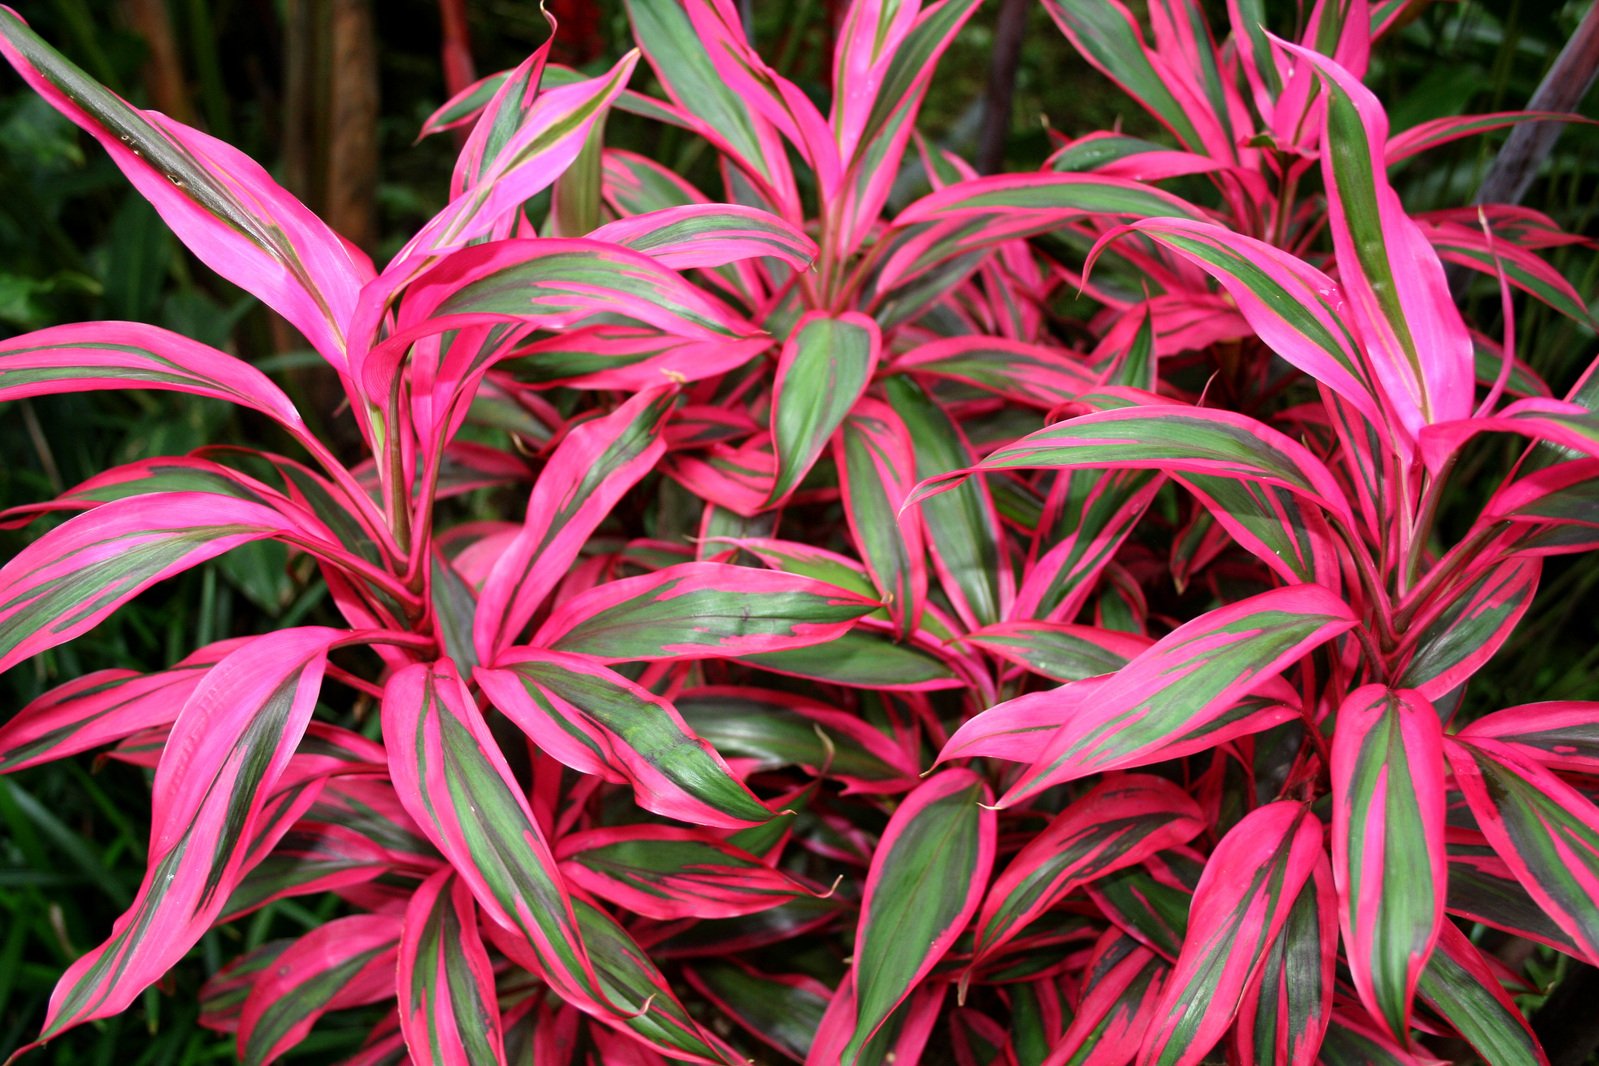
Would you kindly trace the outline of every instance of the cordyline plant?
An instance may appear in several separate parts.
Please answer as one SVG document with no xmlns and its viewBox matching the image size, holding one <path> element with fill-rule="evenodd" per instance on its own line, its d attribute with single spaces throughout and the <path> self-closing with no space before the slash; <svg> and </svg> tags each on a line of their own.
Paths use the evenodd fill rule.
<svg viewBox="0 0 1599 1066">
<path fill-rule="evenodd" d="M 107 92 L 3 11 L 0 49 L 34 89 L 100 142 L 193 253 L 297 326 L 339 376 L 366 453 L 349 463 L 310 433 L 283 391 L 240 359 L 148 325 L 101 323 L 51 328 L 0 344 L 0 400 L 91 388 L 158 388 L 227 400 L 272 419 L 303 451 L 298 458 L 231 446 L 123 465 L 8 520 L 74 511 L 0 570 L 0 670 L 80 635 L 152 583 L 252 540 L 275 539 L 315 563 L 338 620 L 214 643 L 154 675 L 112 668 L 65 681 L 0 726 L 0 771 L 101 748 L 154 772 L 149 870 L 131 909 L 60 981 L 39 1041 L 124 1009 L 212 928 L 292 895 L 335 892 L 349 910 L 297 940 L 267 942 L 215 973 L 201 1020 L 235 1037 L 243 1061 L 276 1060 L 331 1009 L 391 1003 L 354 1063 L 952 1062 L 966 1064 L 1426 1062 L 1470 1046 L 1492 1064 L 1545 1061 L 1515 997 L 1533 982 L 1471 935 L 1485 926 L 1599 965 L 1599 703 L 1533 703 L 1469 719 L 1462 692 L 1528 610 L 1544 556 L 1599 546 L 1599 426 L 1591 378 L 1561 402 L 1514 353 L 1512 285 L 1586 322 L 1584 302 L 1534 252 L 1569 239 L 1526 209 L 1407 216 L 1385 170 L 1428 145 L 1537 114 L 1455 119 L 1395 135 L 1358 74 L 1404 3 L 1319 2 L 1294 40 L 1273 38 L 1250 0 L 1233 0 L 1231 43 L 1220 49 L 1192 0 L 1151 3 L 1153 41 L 1111 0 L 1047 0 L 1067 37 L 1169 128 L 1177 148 L 1101 132 L 1065 142 L 1040 173 L 986 177 L 916 139 L 914 121 L 934 68 L 977 0 L 853 2 L 839 26 L 827 112 L 752 52 L 730 0 L 630 0 L 632 29 L 666 99 L 627 90 L 635 54 L 598 79 L 544 66 L 544 50 L 446 104 L 426 130 L 470 126 L 445 208 L 380 272 L 236 150 Z M 719 153 L 723 204 L 647 158 L 603 144 L 611 107 L 684 128 Z M 1530 447 L 1454 544 L 1435 522 L 1458 455 L 1481 433 L 1521 434 Z M 1485 269 L 1506 293 L 1503 339 L 1472 332 L 1448 295 L 1443 259 Z M 524 498 L 525 518 L 494 521 L 461 502 Z M 884 217 L 901 173 L 934 191 Z M 1182 178 L 1186 200 L 1149 183 Z"/>
</svg>

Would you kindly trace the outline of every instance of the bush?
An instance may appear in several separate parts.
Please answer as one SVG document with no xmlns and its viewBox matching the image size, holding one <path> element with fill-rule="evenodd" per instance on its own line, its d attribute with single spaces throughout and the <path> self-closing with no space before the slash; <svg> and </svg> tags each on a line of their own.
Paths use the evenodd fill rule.
<svg viewBox="0 0 1599 1066">
<path fill-rule="evenodd" d="M 91 751 L 152 772 L 148 871 L 107 938 L 62 975 L 38 1042 L 127 1009 L 213 928 L 299 896 L 337 897 L 302 936 L 264 941 L 213 972 L 198 1017 L 259 1063 L 295 1049 L 328 1011 L 380 1005 L 356 1062 L 714 1062 L 1197 1063 L 1218 1052 L 1243 1062 L 1406 1062 L 1468 1053 L 1497 1064 L 1545 1061 L 1527 1017 L 1558 957 L 1599 965 L 1599 704 L 1566 699 L 1482 712 L 1465 697 L 1529 612 L 1545 560 L 1595 547 L 1599 380 L 1586 373 L 1563 401 L 1517 351 L 1517 291 L 1591 329 L 1587 302 L 1539 253 L 1572 242 L 1547 215 L 1511 205 L 1407 213 L 1387 174 L 1416 153 L 1530 116 L 1439 118 L 1397 133 L 1361 75 L 1406 5 L 1318 10 L 1292 41 L 1269 36 L 1239 2 L 1230 47 L 1217 49 L 1194 4 L 1152 4 L 1152 48 L 1120 6 L 1045 0 L 1065 36 L 1166 130 L 1160 142 L 1106 130 L 1061 139 L 1040 171 L 987 176 L 915 135 L 916 111 L 978 0 L 850 7 L 839 27 L 829 110 L 757 56 L 727 0 L 631 0 L 629 22 L 662 95 L 629 91 L 638 52 L 595 78 L 531 58 L 460 93 L 424 129 L 464 136 L 447 202 L 381 270 L 229 144 L 114 96 L 2 9 L 0 50 L 38 94 L 92 136 L 195 256 L 291 322 L 338 377 L 357 445 L 314 432 L 288 395 L 255 365 L 178 332 L 130 321 L 51 326 L 0 344 L 0 399 L 136 387 L 225 400 L 267 426 L 292 454 L 228 443 L 120 464 L 7 521 L 56 521 L 0 570 L 0 671 L 78 638 L 150 586 L 238 549 L 271 545 L 262 580 L 327 597 L 326 618 L 280 611 L 152 672 L 104 668 L 68 678 L 0 725 L 0 772 Z M 723 204 L 658 162 L 605 142 L 614 112 L 678 128 L 716 151 Z M 1483 274 L 1502 293 L 1502 334 L 1472 329 L 1452 298 L 1445 262 Z M 1487 482 L 1489 434 L 1521 449 Z M 931 191 L 889 211 L 900 178 Z"/>
</svg>

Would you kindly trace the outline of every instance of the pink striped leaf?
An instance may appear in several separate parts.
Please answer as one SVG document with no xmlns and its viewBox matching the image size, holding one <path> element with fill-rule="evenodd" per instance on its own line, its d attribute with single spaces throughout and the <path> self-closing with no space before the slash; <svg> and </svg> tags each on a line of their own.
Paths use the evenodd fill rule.
<svg viewBox="0 0 1599 1066">
<path fill-rule="evenodd" d="M 827 447 L 828 441 L 866 389 L 878 364 L 882 340 L 877 323 L 856 311 L 835 315 L 825 312 L 812 312 L 799 319 L 782 349 L 776 371 L 771 419 L 771 430 L 778 463 L 776 479 L 767 502 L 769 506 L 787 499 Z"/>
<path fill-rule="evenodd" d="M 1223 838 L 1207 863 L 1195 892 L 1187 937 L 1142 1046 L 1139 1060 L 1160 1066 L 1191 1066 L 1203 1059 L 1231 1025 L 1248 988 L 1259 976 L 1271 949 L 1318 862 L 1325 862 L 1320 822 L 1298 803 L 1276 802 L 1252 811 Z"/>
<path fill-rule="evenodd" d="M 1109 872 L 1138 863 L 1161 849 L 1188 842 L 1207 827 L 1197 804 L 1174 785 L 1149 775 L 1125 775 L 1100 784 L 1062 811 L 1012 859 L 1010 864 L 991 886 L 975 924 L 974 966 L 1018 934 L 1076 888 Z"/>
<path fill-rule="evenodd" d="M 1421 122 L 1388 138 L 1384 154 L 1386 164 L 1390 166 L 1421 153 L 1462 138 L 1530 122 L 1593 123 L 1594 119 L 1575 113 L 1521 110 L 1469 115 L 1449 116 Z"/>
<path fill-rule="evenodd" d="M 1096 412 L 1059 422 L 990 452 L 978 465 L 955 469 L 922 482 L 906 502 L 918 503 L 960 483 L 972 474 L 1017 469 L 1127 468 L 1164 470 L 1171 474 L 1195 473 L 1255 482 L 1287 489 L 1329 511 L 1333 517 L 1353 528 L 1353 518 L 1340 487 L 1326 467 L 1302 445 L 1251 418 L 1225 411 L 1166 405 Z"/>
<path fill-rule="evenodd" d="M 198 1022 L 201 1027 L 220 1033 L 237 1033 L 240 1011 L 254 985 L 262 979 L 278 957 L 293 943 L 293 939 L 283 938 L 269 941 L 230 960 L 208 978 L 199 993 L 200 1012 Z"/>
<path fill-rule="evenodd" d="M 1599 775 L 1599 703 L 1588 701 L 1552 701 L 1514 706 L 1492 713 L 1474 721 L 1459 731 L 1459 738 L 1472 742 L 1485 739 L 1507 744 L 1552 770 Z"/>
<path fill-rule="evenodd" d="M 834 441 L 834 455 L 851 536 L 872 575 L 877 597 L 882 600 L 904 636 L 908 636 L 919 627 L 928 582 L 922 513 L 901 514 L 901 505 L 915 482 L 915 453 L 908 429 L 890 406 L 879 401 L 862 399 L 846 419 Z"/>
<path fill-rule="evenodd" d="M 983 805 L 993 798 L 987 785 L 973 771 L 950 768 L 926 780 L 896 809 L 873 856 L 862 905 L 853 963 L 855 1022 L 841 1062 L 854 1064 L 869 1040 L 951 947 L 978 908 L 993 863 L 996 828 L 995 814 Z"/>
<path fill-rule="evenodd" d="M 784 650 L 741 655 L 739 661 L 777 673 L 851 687 L 912 691 L 926 691 L 960 687 L 968 683 L 956 671 L 950 656 L 934 640 L 919 636 L 911 641 L 896 640 L 891 630 L 861 625 L 841 632 L 827 640 Z"/>
<path fill-rule="evenodd" d="M 1326 94 L 1322 161 L 1328 191 L 1329 221 L 1343 288 L 1374 372 L 1404 428 L 1415 438 L 1423 425 L 1468 417 L 1472 406 L 1474 384 L 1470 338 L 1447 287 L 1441 263 L 1417 224 L 1408 217 L 1386 178 L 1383 158 L 1388 132 L 1387 119 L 1374 95 L 1334 61 L 1307 49 L 1283 43 L 1284 48 L 1316 69 Z"/>
<path fill-rule="evenodd" d="M 837 188 L 841 172 L 839 151 L 825 120 L 803 90 L 767 65 L 752 49 L 737 8 L 727 0 L 683 0 L 689 19 L 720 79 L 785 136 L 813 168 L 822 197 L 831 197 Z"/>
<path fill-rule="evenodd" d="M 370 395 L 387 396 L 404 359 L 416 341 L 468 326 L 516 325 L 546 329 L 573 329 L 607 315 L 605 323 L 640 325 L 676 336 L 704 340 L 749 338 L 757 331 L 673 272 L 642 253 L 585 239 L 523 238 L 486 242 L 450 253 L 408 285 L 395 333 L 364 356 L 359 370 Z M 450 360 L 448 378 L 465 382 L 509 349 L 503 344 L 476 347 L 451 345 L 470 354 Z"/>
<path fill-rule="evenodd" d="M 1125 1066 L 1134 1060 L 1157 1005 L 1170 968 L 1167 962 L 1128 934 L 1112 928 L 1100 938 L 1084 970 L 1083 995 L 1064 1034 L 1041 1066 Z"/>
<path fill-rule="evenodd" d="M 978 6 L 979 0 L 942 0 L 921 10 L 921 3 L 878 3 L 874 1 L 852 7 L 849 26 L 839 35 L 834 60 L 835 87 L 831 120 L 844 168 L 844 180 L 832 214 L 838 220 L 831 242 L 842 258 L 855 253 L 879 221 L 915 129 L 915 122 L 939 61 Z M 883 38 L 876 37 L 875 28 L 890 27 Z M 915 18 L 906 30 L 906 18 Z"/>
<path fill-rule="evenodd" d="M 807 270 L 817 253 L 816 244 L 797 227 L 770 213 L 754 208 L 723 204 L 686 205 L 632 216 L 603 225 L 588 235 L 591 240 L 618 244 L 648 255 L 663 265 L 675 269 L 714 267 L 757 257 L 773 257 L 799 270 Z"/>
<path fill-rule="evenodd" d="M 1260 339 L 1285 360 L 1339 394 L 1375 424 L 1383 424 L 1378 390 L 1359 340 L 1352 332 L 1343 292 L 1335 281 L 1305 262 L 1266 243 L 1207 222 L 1161 218 L 1133 222 L 1129 228 L 1148 237 L 1204 270 L 1224 287 Z"/>
<path fill-rule="evenodd" d="M 604 1000 L 587 953 L 568 889 L 530 807 L 465 685 L 448 661 L 407 666 L 388 679 L 382 703 L 382 719 L 394 786 L 406 811 L 467 884 L 486 917 L 534 956 L 556 993 L 585 1010 L 604 1011 Z"/>
<path fill-rule="evenodd" d="M 479 669 L 475 678 L 493 703 L 548 753 L 562 763 L 580 771 L 630 783 L 640 806 L 662 815 L 704 825 L 740 827 L 767 822 L 773 815 L 729 768 L 718 753 L 692 732 L 672 703 L 584 656 L 532 649 L 514 649 L 492 670 Z"/>
<path fill-rule="evenodd" d="M 1092 131 L 1074 139 L 1053 153 L 1044 164 L 1045 169 L 1061 172 L 1092 172 L 1107 176 L 1146 182 L 1154 182 L 1190 174 L 1214 172 L 1223 168 L 1224 164 L 1206 156 L 1165 146 L 1154 142 L 1109 131 Z"/>
<path fill-rule="evenodd" d="M 1080 362 L 1081 356 L 1066 350 L 997 337 L 965 336 L 940 339 L 921 346 L 892 362 L 891 371 L 958 381 L 991 391 L 1017 403 L 1050 409 L 1073 400 L 1099 383 L 1096 375 Z"/>
<path fill-rule="evenodd" d="M 290 400 L 271 380 L 250 364 L 209 346 L 155 326 L 124 322 L 98 322 L 62 325 L 29 333 L 0 343 L 0 401 L 60 393 L 110 389 L 143 388 L 181 392 L 220 399 L 261 412 L 303 440 L 307 435 L 302 419 Z"/>
<path fill-rule="evenodd" d="M 1042 676 L 1061 682 L 1075 681 L 1116 672 L 1151 644 L 1146 638 L 1090 626 L 1028 621 L 1002 623 L 966 634 L 960 642 L 979 647 Z"/>
<path fill-rule="evenodd" d="M 1341 588 L 1346 552 L 1322 510 L 1308 506 L 1300 495 L 1284 487 L 1214 475 L 1188 473 L 1178 477 L 1204 505 L 1213 521 L 1238 543 L 1289 583 L 1313 583 L 1337 592 Z"/>
<path fill-rule="evenodd" d="M 576 898 L 574 908 L 598 978 L 615 1013 L 605 1021 L 676 1061 L 739 1064 L 748 1062 L 712 1032 L 694 1019 L 675 995 L 668 981 L 628 932 L 610 916 L 582 898 Z M 605 1057 L 605 1061 L 615 1061 L 615 1054 Z"/>
<path fill-rule="evenodd" d="M 1414 689 L 1428 700 L 1438 700 L 1474 675 L 1509 638 L 1532 603 L 1542 566 L 1539 558 L 1513 558 L 1486 570 L 1474 580 L 1455 589 L 1417 615 L 1400 650 L 1405 666 L 1396 685 Z"/>
<path fill-rule="evenodd" d="M 1463 266 L 1496 277 L 1502 273 L 1506 283 L 1530 295 L 1577 322 L 1588 325 L 1593 321 L 1584 299 L 1564 276 L 1546 261 L 1528 249 L 1509 240 L 1491 238 L 1480 228 L 1445 221 L 1423 226 L 1423 231 L 1443 261 Z"/>
<path fill-rule="evenodd" d="M 1187 929 L 1193 894 L 1192 886 L 1178 881 L 1168 871 L 1155 869 L 1146 864 L 1116 871 L 1084 886 L 1085 893 L 1113 924 L 1169 962 L 1175 962 L 1181 951 Z"/>
<path fill-rule="evenodd" d="M 146 587 L 245 543 L 292 531 L 292 524 L 280 512 L 259 504 L 209 494 L 159 493 L 110 502 L 65 522 L 25 547 L 0 570 L 0 671 L 86 632 Z"/>
<path fill-rule="evenodd" d="M 1445 774 L 1442 730 L 1438 713 L 1426 699 L 1413 692 L 1369 684 L 1350 694 L 1338 708 L 1331 753 L 1333 814 L 1331 846 L 1347 960 L 1361 1000 L 1397 1041 L 1407 1044 L 1415 989 L 1443 922 L 1447 880 L 1445 845 Z"/>
<path fill-rule="evenodd" d="M 1343 600 L 1315 585 L 1271 590 L 1215 610 L 1177 628 L 1098 686 L 1090 703 L 1064 719 L 1025 772 L 1000 799 L 1001 806 L 1010 806 L 1044 789 L 1091 774 L 1152 763 L 1211 748 L 1227 739 L 1274 726 L 1292 712 L 1240 699 L 1269 685 L 1282 671 L 1321 644 L 1355 627 L 1357 620 Z M 1017 698 L 1047 706 L 1060 690 Z M 978 723 L 1000 705 L 967 723 Z"/>
<path fill-rule="evenodd" d="M 851 628 L 856 620 L 880 606 L 827 583 L 776 571 L 717 563 L 695 562 L 676 565 L 648 574 L 606 583 L 559 604 L 535 636 L 532 645 L 612 661 L 731 657 L 823 644 Z"/>
<path fill-rule="evenodd" d="M 522 204 L 546 188 L 577 159 L 592 131 L 621 92 L 637 61 L 637 52 L 629 52 L 605 75 L 541 92 L 525 109 L 514 100 L 518 85 L 508 80 L 499 90 L 506 106 L 490 105 L 490 111 L 481 118 L 458 163 L 450 202 L 412 237 L 384 273 L 384 285 L 364 295 L 363 320 L 373 312 L 369 305 L 378 297 L 385 297 L 430 257 L 467 246 L 475 239 L 509 237 Z"/>
<path fill-rule="evenodd" d="M 843 160 L 850 161 L 861 143 L 870 139 L 869 124 L 879 105 L 879 93 L 888 77 L 898 49 L 912 31 L 918 19 L 921 5 L 918 1 L 896 3 L 879 0 L 857 0 L 849 5 L 838 31 L 832 66 L 832 109 L 830 121 Z"/>
<path fill-rule="evenodd" d="M 1582 952 L 1533 899 L 1512 871 L 1481 833 L 1462 829 L 1451 829 L 1448 835 L 1448 910 L 1450 914 L 1487 925 L 1550 947 L 1578 959 L 1582 958 Z"/>
<path fill-rule="evenodd" d="M 1572 941 L 1589 963 L 1599 960 L 1599 826 L 1599 811 L 1588 797 L 1510 745 L 1477 736 L 1469 742 L 1452 738 L 1446 749 L 1458 785 L 1485 836 L 1529 894 Z"/>
<path fill-rule="evenodd" d="M 769 974 L 756 971 L 737 960 L 709 960 L 698 962 L 683 972 L 689 984 L 726 1016 L 741 1026 L 747 1033 L 795 1062 L 803 1062 L 821 1025 L 831 991 L 817 979 L 796 974 Z"/>
<path fill-rule="evenodd" d="M 1422 450 L 1436 464 L 1456 452 L 1467 441 L 1483 432 L 1515 433 L 1587 457 L 1599 457 L 1599 415 L 1579 404 L 1538 397 L 1516 400 L 1494 414 L 1428 427 L 1421 440 Z"/>
<path fill-rule="evenodd" d="M 680 3 L 675 0 L 626 0 L 633 38 L 638 42 L 671 99 L 697 119 L 698 131 L 764 186 L 784 207 L 799 208 L 792 173 L 782 144 L 769 120 L 752 110 L 749 100 L 723 77 L 708 50 L 708 43 L 698 32 Z"/>
<path fill-rule="evenodd" d="M 1160 217 L 1198 218 L 1200 211 L 1180 198 L 1139 182 L 1088 174 L 1038 173 L 975 178 L 949 185 L 914 202 L 898 215 L 884 246 L 882 271 L 874 283 L 877 293 L 886 294 L 960 256 L 987 249 L 1005 241 L 1024 238 L 1057 229 L 1065 223 L 1084 216 L 1140 219 Z M 946 287 L 965 274 L 959 274 L 944 283 Z"/>
<path fill-rule="evenodd" d="M 244 1002 L 238 1023 L 237 1046 L 242 1064 L 258 1066 L 275 1061 L 304 1040 L 317 1020 L 326 1012 L 379 1002 L 393 996 L 396 953 L 400 932 L 398 920 L 392 915 L 358 914 L 333 919 L 301 937 L 276 956 L 271 966 L 261 972 Z"/>
<path fill-rule="evenodd" d="M 557 852 L 565 875 L 576 887 L 633 913 L 658 920 L 732 918 L 771 909 L 810 892 L 803 884 L 704 830 L 653 825 L 593 829 L 563 837 Z"/>
<path fill-rule="evenodd" d="M 190 695 L 213 665 L 248 638 L 238 638 L 206 645 L 168 669 L 149 674 L 119 669 L 95 671 L 53 688 L 25 706 L 0 727 L 0 774 L 74 755 L 119 740 L 141 731 L 171 724 Z"/>
<path fill-rule="evenodd" d="M 478 928 L 477 909 L 467 883 L 452 870 L 445 867 L 424 881 L 406 908 L 400 934 L 396 980 L 398 992 L 400 1025 L 412 1062 L 427 1066 L 486 1066 L 506 1063 L 501 1017 L 491 962 Z"/>
<path fill-rule="evenodd" d="M 1158 474 L 1143 470 L 1070 470 L 1056 478 L 1046 507 L 1051 520 L 1038 526 L 1038 545 L 1051 545 L 1027 568 L 1011 613 L 1013 617 L 1047 620 L 1076 617 L 1120 547 L 1137 526 L 1166 480 Z"/>
<path fill-rule="evenodd" d="M 1013 593 L 1010 566 L 1005 562 L 1003 533 L 989 486 L 979 483 L 954 486 L 947 499 L 931 499 L 922 505 L 927 541 L 939 581 L 957 613 L 970 628 L 996 623 L 1005 618 Z M 911 434 L 918 478 L 926 479 L 946 471 L 970 466 L 972 452 L 955 420 L 919 384 L 900 375 L 883 382 L 888 400 Z M 901 506 L 917 501 L 914 489 Z"/>
<path fill-rule="evenodd" d="M 336 890 L 368 882 L 395 871 L 396 858 L 387 848 L 354 829 L 342 825 L 308 822 L 303 817 L 279 837 L 274 835 L 270 852 L 256 862 L 231 894 L 217 922 L 232 921 L 277 900 Z"/>
<path fill-rule="evenodd" d="M 454 115 L 437 113 L 424 124 L 422 136 L 426 136 L 430 126 L 438 130 L 450 128 L 435 121 L 454 124 L 470 108 L 473 97 L 487 88 L 476 108 L 472 128 L 457 158 L 453 172 L 450 193 L 452 199 L 481 182 L 529 119 L 540 95 L 549 52 L 557 30 L 554 19 L 545 11 L 545 18 L 551 32 L 550 36 L 516 67 L 469 86 L 455 102 Z"/>
<path fill-rule="evenodd" d="M 42 41 L 12 10 L 0 8 L 0 50 L 28 84 L 70 120 L 94 137 L 173 231 L 207 266 L 254 294 L 296 326 L 337 369 L 346 370 L 345 335 L 361 286 L 374 276 L 370 263 L 278 184 L 256 162 L 225 143 L 157 113 L 135 109 Z"/>
<path fill-rule="evenodd" d="M 1182 78 L 1163 57 L 1148 48 L 1134 18 L 1118 0 L 1045 0 L 1045 8 L 1082 57 L 1129 93 L 1188 148 L 1198 152 L 1215 143 L 1220 132 L 1216 117 L 1197 99 L 1192 98 Z"/>
<path fill-rule="evenodd" d="M 480 662 L 492 663 L 498 653 L 517 639 L 545 597 L 566 574 L 590 536 L 623 494 L 655 466 L 666 449 L 660 433 L 676 399 L 670 390 L 662 388 L 639 393 L 608 416 L 576 426 L 555 449 L 531 492 L 524 526 L 496 560 L 480 592 L 472 637 Z"/>
<path fill-rule="evenodd" d="M 845 792 L 902 792 L 917 781 L 921 768 L 915 754 L 853 714 L 785 692 L 743 687 L 706 687 L 692 690 L 676 698 L 675 704 L 691 731 L 725 757 L 752 763 L 754 771 L 793 766 L 845 783 Z"/>
<path fill-rule="evenodd" d="M 1318 859 L 1267 955 L 1258 981 L 1250 986 L 1240 1007 L 1237 1028 L 1239 1055 L 1245 1061 L 1268 1066 L 1313 1066 L 1321 1060 L 1324 1037 L 1331 1022 L 1338 950 L 1338 909 L 1332 869 L 1324 856 Z"/>
<path fill-rule="evenodd" d="M 1549 1060 L 1523 1014 L 1507 992 L 1486 958 L 1453 923 L 1443 924 L 1437 946 L 1418 985 L 1418 992 L 1477 1052 L 1488 1066 L 1548 1066 Z"/>
<path fill-rule="evenodd" d="M 246 844 L 253 836 L 269 794 L 286 768 L 312 714 L 330 647 L 348 635 L 339 630 L 299 627 L 251 639 L 217 662 L 184 703 L 162 754 L 154 779 L 149 867 L 132 906 L 114 923 L 111 938 L 69 966 L 52 996 L 41 1042 L 76 1024 L 119 1013 L 188 951 L 211 925 L 246 870 Z"/>
<path fill-rule="evenodd" d="M 742 366 L 770 346 L 769 338 L 755 337 L 743 341 L 690 339 L 665 335 L 654 329 L 631 329 L 603 325 L 561 332 L 518 348 L 513 357 L 497 366 L 520 382 L 542 387 L 558 385 L 583 389 L 615 389 L 638 393 L 668 381 L 690 382 L 724 375 Z"/>
</svg>

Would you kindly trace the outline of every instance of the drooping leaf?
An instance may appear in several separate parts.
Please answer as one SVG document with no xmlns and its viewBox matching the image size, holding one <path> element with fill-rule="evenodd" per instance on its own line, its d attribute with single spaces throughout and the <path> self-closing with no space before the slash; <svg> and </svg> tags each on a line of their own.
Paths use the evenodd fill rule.
<svg viewBox="0 0 1599 1066">
<path fill-rule="evenodd" d="M 159 493 L 113 501 L 73 518 L 26 546 L 0 570 L 0 670 L 86 632 L 146 587 L 242 544 L 294 530 L 293 523 L 277 510 L 255 503 L 207 494 Z"/>
<path fill-rule="evenodd" d="M 54 992 L 41 1039 L 47 1039 L 74 1025 L 120 1012 L 170 967 L 206 932 L 246 870 L 246 845 L 253 838 L 269 793 L 284 771 L 308 723 L 319 692 L 329 648 L 348 634 L 316 627 L 283 630 L 243 643 L 213 666 L 182 706 L 160 759 L 154 781 L 149 866 L 133 904 L 114 924 L 111 938 L 69 966 Z"/>
<path fill-rule="evenodd" d="M 1599 959 L 1599 836 L 1599 810 L 1589 798 L 1506 743 L 1475 736 L 1469 742 L 1452 738 L 1445 747 L 1456 781 L 1484 835 L 1530 895 L 1591 963 Z"/>
<path fill-rule="evenodd" d="M 373 277 L 371 264 L 272 179 L 259 164 L 227 144 L 155 112 L 137 110 L 104 87 L 38 37 L 14 12 L 0 9 L 0 50 L 29 84 L 55 108 L 95 138 L 132 183 L 187 246 L 212 269 L 250 291 L 295 325 L 338 370 L 347 371 L 346 334 L 361 286 Z"/>
</svg>

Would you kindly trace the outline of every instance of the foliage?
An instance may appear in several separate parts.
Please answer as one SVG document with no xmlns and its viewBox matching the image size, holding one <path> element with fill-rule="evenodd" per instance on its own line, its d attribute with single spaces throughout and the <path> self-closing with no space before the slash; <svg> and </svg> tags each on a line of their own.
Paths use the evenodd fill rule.
<svg viewBox="0 0 1599 1066">
<path fill-rule="evenodd" d="M 1591 373 L 1561 399 L 1517 349 L 1517 292 L 1590 329 L 1588 303 L 1541 254 L 1576 241 L 1527 207 L 1407 211 L 1387 175 L 1416 153 L 1541 114 L 1444 117 L 1397 132 L 1360 76 L 1408 4 L 1318 3 L 1305 25 L 1268 33 L 1252 0 L 1231 0 L 1225 47 L 1190 0 L 1151 3 L 1148 35 L 1119 3 L 1045 0 L 1047 13 L 1081 54 L 1149 113 L 1160 141 L 1105 130 L 1062 139 L 1040 171 L 986 176 L 916 134 L 917 109 L 978 0 L 848 5 L 838 29 L 827 108 L 758 55 L 728 0 L 629 0 L 633 51 L 597 77 L 547 63 L 549 47 L 461 92 L 423 127 L 463 138 L 446 202 L 380 270 L 231 145 L 115 96 L 1 9 L 0 50 L 41 97 L 90 135 L 196 257 L 292 323 L 339 381 L 351 427 L 321 434 L 261 368 L 181 332 L 127 320 L 46 327 L 0 344 L 0 400 L 129 388 L 224 400 L 270 430 L 278 449 L 216 443 L 122 463 L 0 521 L 44 527 L 0 572 L 0 671 L 51 655 L 159 582 L 250 552 L 280 602 L 240 635 L 211 634 L 158 671 L 76 670 L 0 725 L 0 772 L 90 752 L 152 773 L 147 868 L 105 941 L 66 968 L 37 1044 L 127 1009 L 215 927 L 320 899 L 301 936 L 251 942 L 200 990 L 199 1024 L 233 1035 L 242 1061 L 276 1060 L 339 1011 L 372 1008 L 358 1062 L 718 1062 L 1199 1063 L 1219 1048 L 1244 1062 L 1428 1061 L 1470 1046 L 1489 1063 L 1545 1062 L 1525 1006 L 1541 989 L 1527 951 L 1492 953 L 1480 933 L 1599 966 L 1599 816 L 1592 793 L 1599 704 L 1563 699 L 1478 713 L 1468 690 L 1529 614 L 1546 560 L 1594 548 L 1599 435 Z M 716 195 L 605 135 L 620 114 L 666 126 L 714 150 Z M 1495 436 L 1522 449 L 1456 532 L 1439 521 L 1452 476 Z M 1451 295 L 1444 262 L 1478 271 L 1500 293 L 1501 333 L 1473 329 Z M 661 93 L 627 88 L 642 56 Z M 929 191 L 891 210 L 902 174 Z M 4 782 L 5 815 L 38 801 Z"/>
</svg>

